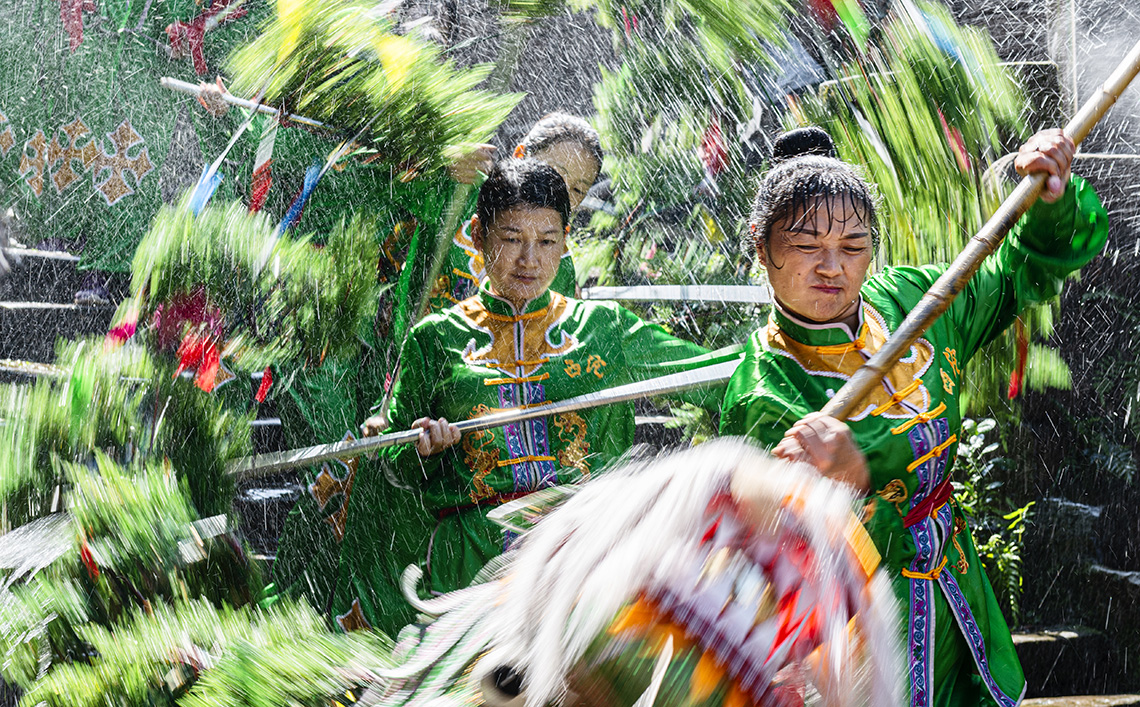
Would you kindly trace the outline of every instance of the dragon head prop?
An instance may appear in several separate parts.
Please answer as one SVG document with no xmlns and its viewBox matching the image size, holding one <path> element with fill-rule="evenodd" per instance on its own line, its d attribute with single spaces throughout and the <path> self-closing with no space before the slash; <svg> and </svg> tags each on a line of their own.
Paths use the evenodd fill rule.
<svg viewBox="0 0 1140 707">
<path fill-rule="evenodd" d="M 561 705 L 745 707 L 749 705 L 898 705 L 901 694 L 896 608 L 888 580 L 875 572 L 879 557 L 853 512 L 850 492 L 803 467 L 780 462 L 742 441 L 722 440 L 649 461 L 631 462 L 573 490 L 549 489 L 496 510 L 493 515 L 506 527 L 523 531 L 513 550 L 490 564 L 470 587 L 425 602 L 411 592 L 421 573 L 413 566 L 404 577 L 409 596 L 424 615 L 423 623 L 404 628 L 396 648 L 398 667 L 384 674 L 391 680 L 361 701 L 387 707 L 462 704 L 514 707 Z"/>
</svg>

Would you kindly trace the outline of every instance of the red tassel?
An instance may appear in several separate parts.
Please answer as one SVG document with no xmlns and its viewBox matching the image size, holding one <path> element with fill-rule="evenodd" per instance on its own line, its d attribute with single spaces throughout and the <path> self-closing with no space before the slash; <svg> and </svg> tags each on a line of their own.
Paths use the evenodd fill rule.
<svg viewBox="0 0 1140 707">
<path fill-rule="evenodd" d="M 69 37 L 70 52 L 74 52 L 83 43 L 83 12 L 96 12 L 97 10 L 94 0 L 60 0 L 60 15 L 62 24 Z"/>
<path fill-rule="evenodd" d="M 709 173 L 714 179 L 726 169 L 729 157 L 727 148 L 724 139 L 719 117 L 714 114 L 708 127 L 702 137 L 701 148 L 701 156 L 705 166 Z"/>
<path fill-rule="evenodd" d="M 255 400 L 259 403 L 263 403 L 265 400 L 273 382 L 273 378 L 271 373 L 271 369 L 268 365 L 263 372 L 260 384 L 255 396 Z"/>
<path fill-rule="evenodd" d="M 965 173 L 970 171 L 972 164 L 961 132 L 955 127 L 951 127 L 946 120 L 940 109 L 938 112 L 944 134 L 951 149 L 961 172 Z"/>
<path fill-rule="evenodd" d="M 1007 396 L 1011 400 L 1015 399 L 1021 394 L 1027 358 L 1029 341 L 1024 321 L 1019 317 L 1016 321 L 1017 351 L 1017 359 L 1015 370 L 1011 373 Z"/>
<path fill-rule="evenodd" d="M 207 74 L 209 69 L 204 52 L 204 35 L 209 27 L 246 16 L 248 11 L 244 6 L 229 13 L 216 23 L 209 22 L 230 5 L 231 0 L 215 0 L 209 8 L 189 22 L 177 21 L 167 26 L 166 31 L 172 51 L 176 58 L 183 56 L 184 44 L 188 47 L 196 73 L 201 76 Z"/>
<path fill-rule="evenodd" d="M 100 574 L 100 570 L 88 545 L 85 539 L 81 539 L 80 554 L 80 558 L 92 580 L 98 580 Z"/>
<path fill-rule="evenodd" d="M 217 335 L 221 330 L 222 315 L 219 309 L 210 306 L 207 301 L 204 289 L 197 287 L 191 293 L 174 295 L 170 300 L 158 306 L 153 317 L 153 325 L 156 331 L 156 345 L 163 350 L 170 350 L 184 337 L 183 332 L 188 323 L 192 329 L 209 331 Z"/>
<path fill-rule="evenodd" d="M 110 329 L 104 340 L 104 352 L 114 351 L 120 347 L 136 333 L 139 315 L 139 309 L 136 303 L 130 307 L 122 319 Z"/>
<path fill-rule="evenodd" d="M 831 32 L 835 26 L 838 20 L 838 14 L 831 0 L 809 0 L 809 7 L 810 11 L 825 32 Z"/>
</svg>

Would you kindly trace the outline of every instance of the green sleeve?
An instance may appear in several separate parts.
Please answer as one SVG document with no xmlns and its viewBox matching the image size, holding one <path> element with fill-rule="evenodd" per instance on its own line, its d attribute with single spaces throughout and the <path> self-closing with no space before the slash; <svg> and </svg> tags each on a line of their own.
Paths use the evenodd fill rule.
<svg viewBox="0 0 1140 707">
<path fill-rule="evenodd" d="M 725 406 L 721 414 L 720 434 L 724 436 L 744 436 L 754 440 L 767 450 L 771 450 L 783 437 L 793 423 L 811 411 L 798 409 L 787 401 L 777 400 L 766 395 L 746 395 Z"/>
<path fill-rule="evenodd" d="M 688 371 L 723 362 L 741 358 L 742 348 L 737 346 L 711 351 L 699 345 L 674 336 L 658 325 L 646 322 L 625 308 L 617 306 L 624 334 L 623 341 L 628 379 L 638 381 Z M 725 392 L 725 383 L 719 383 L 684 392 L 671 394 L 670 398 L 700 406 L 714 413 L 718 411 Z"/>
<path fill-rule="evenodd" d="M 769 365 L 764 352 L 765 329 L 761 329 L 750 336 L 745 357 L 728 382 L 720 422 L 720 435 L 725 436 L 743 436 L 754 440 L 768 450 L 775 446 L 794 422 L 816 409 L 805 400 L 802 390 L 803 381 L 790 378 L 779 366 Z"/>
<path fill-rule="evenodd" d="M 947 314 L 960 335 L 964 350 L 959 352 L 959 360 L 964 362 L 1008 327 L 1019 313 L 1029 306 L 1050 300 L 1061 292 L 1064 280 L 1092 260 L 1104 248 L 1108 233 L 1108 217 L 1096 194 L 1086 181 L 1074 175 L 1061 199 L 1052 204 L 1039 200 L 1018 222 L 996 252 L 989 257 L 956 299 Z M 945 270 L 945 266 L 929 266 L 921 268 L 896 268 L 891 272 L 925 292 Z M 899 302 L 908 310 L 918 302 Z"/>
<path fill-rule="evenodd" d="M 401 358 L 401 374 L 394 385 L 390 406 L 388 411 L 389 431 L 399 431 L 409 429 L 414 421 L 421 417 L 434 417 L 431 408 L 433 384 L 427 379 L 427 373 L 438 369 L 421 343 L 418 334 L 425 330 L 418 330 L 409 336 L 403 347 Z M 424 479 L 435 475 L 440 470 L 443 454 L 421 458 L 414 444 L 406 444 L 388 448 L 383 453 L 388 475 L 393 482 L 402 486 L 418 487 Z"/>
<path fill-rule="evenodd" d="M 983 266 L 984 276 L 974 280 L 970 299 L 954 312 L 956 324 L 964 342 L 966 360 L 1010 325 L 1018 314 L 1029 306 L 1050 300 L 1060 294 L 1065 278 L 1091 261 L 1104 248 L 1108 233 L 1108 217 L 1095 192 L 1085 180 L 1074 175 L 1061 199 L 1051 204 L 1039 200 L 1017 223 L 1001 247 Z"/>
</svg>

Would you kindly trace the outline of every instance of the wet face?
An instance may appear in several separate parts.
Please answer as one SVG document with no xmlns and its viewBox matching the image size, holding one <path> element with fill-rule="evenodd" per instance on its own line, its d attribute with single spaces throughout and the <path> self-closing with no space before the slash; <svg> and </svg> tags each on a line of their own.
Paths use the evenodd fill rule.
<svg viewBox="0 0 1140 707">
<path fill-rule="evenodd" d="M 559 213 L 553 209 L 520 205 L 498 213 L 495 220 L 484 230 L 481 226 L 473 236 L 474 243 L 483 252 L 486 272 L 492 292 L 506 299 L 519 308 L 542 294 L 549 288 L 557 273 L 566 247 L 565 232 Z"/>
<path fill-rule="evenodd" d="M 587 192 L 596 180 L 601 168 L 590 152 L 578 142 L 565 141 L 554 144 L 529 156 L 553 167 L 563 178 L 566 183 L 569 195 L 571 210 L 577 209 Z"/>
<path fill-rule="evenodd" d="M 782 306 L 802 318 L 819 323 L 844 322 L 852 325 L 857 320 L 859 289 L 863 283 L 873 255 L 872 239 L 861 212 L 846 199 L 840 197 L 816 198 L 808 204 L 806 211 L 795 213 L 772 226 L 767 245 L 759 248 L 759 260 L 766 268 L 775 296 Z"/>
</svg>

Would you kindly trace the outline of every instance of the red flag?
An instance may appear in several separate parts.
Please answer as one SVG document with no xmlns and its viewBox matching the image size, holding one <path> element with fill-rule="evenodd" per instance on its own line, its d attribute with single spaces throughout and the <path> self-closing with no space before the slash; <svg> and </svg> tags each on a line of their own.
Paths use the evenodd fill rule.
<svg viewBox="0 0 1140 707">
<path fill-rule="evenodd" d="M 263 207 L 272 183 L 271 164 L 273 160 L 269 160 L 256 168 L 252 176 L 251 183 L 251 193 L 249 209 L 251 213 L 259 212 Z"/>
<path fill-rule="evenodd" d="M 62 24 L 69 37 L 70 50 L 74 52 L 81 44 L 83 40 L 83 12 L 96 12 L 97 8 L 94 0 L 60 0 L 60 15 Z"/>
<path fill-rule="evenodd" d="M 201 361 L 195 377 L 195 384 L 205 392 L 212 392 L 215 386 L 218 371 L 220 367 L 220 351 L 217 345 L 210 339 L 204 338 Z"/>
</svg>

